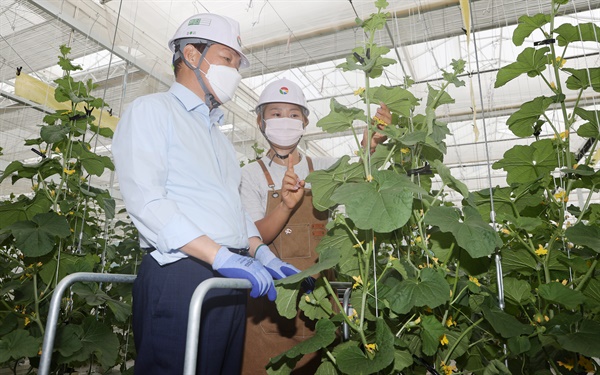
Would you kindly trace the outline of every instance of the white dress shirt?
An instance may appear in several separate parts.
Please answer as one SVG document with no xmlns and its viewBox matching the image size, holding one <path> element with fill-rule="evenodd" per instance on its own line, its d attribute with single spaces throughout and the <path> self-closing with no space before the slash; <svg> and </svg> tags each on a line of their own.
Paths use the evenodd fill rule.
<svg viewBox="0 0 600 375">
<path fill-rule="evenodd" d="M 196 238 L 205 235 L 224 247 L 248 248 L 248 237 L 260 236 L 253 222 L 243 209 L 238 189 L 241 179 L 241 172 L 234 147 L 218 128 L 224 114 L 218 109 L 211 111 L 198 96 L 180 83 L 174 83 L 168 92 L 153 94 L 138 98 L 130 104 L 119 122 L 113 139 L 112 150 L 121 191 L 127 210 L 139 232 L 141 246 L 156 248 L 151 254 L 161 266 L 188 256 L 179 248 Z"/>
</svg>

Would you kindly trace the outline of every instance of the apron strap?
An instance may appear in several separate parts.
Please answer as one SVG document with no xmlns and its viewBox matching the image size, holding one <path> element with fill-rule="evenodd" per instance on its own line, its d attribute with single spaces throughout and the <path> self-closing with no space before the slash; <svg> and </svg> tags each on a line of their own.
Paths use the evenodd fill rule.
<svg viewBox="0 0 600 375">
<path fill-rule="evenodd" d="M 314 170 L 312 159 L 308 156 L 306 156 L 307 164 L 308 162 L 309 173 L 312 173 Z"/>
<path fill-rule="evenodd" d="M 264 163 L 261 159 L 256 160 L 261 167 L 266 178 L 268 185 L 271 189 L 274 189 L 275 184 L 274 183 L 269 172 L 268 171 L 265 164 Z"/>
</svg>

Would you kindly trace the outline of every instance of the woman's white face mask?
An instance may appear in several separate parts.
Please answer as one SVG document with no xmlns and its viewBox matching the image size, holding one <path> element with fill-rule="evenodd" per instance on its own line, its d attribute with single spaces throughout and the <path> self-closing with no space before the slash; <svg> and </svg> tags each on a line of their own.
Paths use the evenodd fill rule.
<svg viewBox="0 0 600 375">
<path fill-rule="evenodd" d="M 304 134 L 304 125 L 302 120 L 285 117 L 279 118 L 265 119 L 266 128 L 265 133 L 268 140 L 277 146 L 288 147 L 296 145 Z"/>
<path fill-rule="evenodd" d="M 223 65 L 210 64 L 209 68 L 205 75 L 216 96 L 218 101 L 222 104 L 231 100 L 242 78 L 237 69 Z"/>
</svg>

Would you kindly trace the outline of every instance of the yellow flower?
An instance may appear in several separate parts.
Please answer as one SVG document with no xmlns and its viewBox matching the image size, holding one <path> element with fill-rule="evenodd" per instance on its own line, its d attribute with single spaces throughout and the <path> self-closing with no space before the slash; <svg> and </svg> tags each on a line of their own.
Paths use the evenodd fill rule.
<svg viewBox="0 0 600 375">
<path fill-rule="evenodd" d="M 59 147 L 55 147 L 54 151 L 57 153 L 60 153 L 61 152 Z"/>
<path fill-rule="evenodd" d="M 568 130 L 566 131 L 560 132 L 558 135 L 558 137 L 556 135 L 552 138 L 556 139 L 556 138 L 560 137 L 561 139 L 565 139 L 569 137 L 569 132 Z"/>
<path fill-rule="evenodd" d="M 556 90 L 556 85 L 553 81 L 552 83 L 551 81 L 550 86 L 552 89 L 552 90 Z"/>
<path fill-rule="evenodd" d="M 566 286 L 568 282 L 565 278 L 561 283 L 561 284 Z"/>
<path fill-rule="evenodd" d="M 558 365 L 561 366 L 565 367 L 568 370 L 572 370 L 574 367 L 574 361 L 573 359 L 569 359 L 567 362 L 557 361 Z"/>
<path fill-rule="evenodd" d="M 50 193 L 51 197 L 54 197 L 56 193 L 55 190 L 51 190 Z"/>
<path fill-rule="evenodd" d="M 443 360 L 440 364 L 443 372 L 444 372 L 444 375 L 450 375 L 455 371 L 453 370 L 457 370 L 457 367 L 453 365 L 446 365 Z"/>
<path fill-rule="evenodd" d="M 365 90 L 365 88 L 364 87 L 360 87 L 360 88 L 354 91 L 354 95 L 356 95 L 357 96 L 362 94 Z"/>
<path fill-rule="evenodd" d="M 446 321 L 446 326 L 449 327 L 454 326 L 452 325 L 456 326 L 457 324 L 454 320 L 453 322 L 452 316 L 449 316 L 447 320 Z"/>
<path fill-rule="evenodd" d="M 29 325 L 31 321 L 29 317 L 25 317 L 24 324 L 25 327 Z"/>
<path fill-rule="evenodd" d="M 579 357 L 578 364 L 582 366 L 588 374 L 589 373 L 595 373 L 595 367 L 591 360 L 586 357 L 579 355 Z"/>
<path fill-rule="evenodd" d="M 75 172 L 75 170 L 71 169 L 64 168 L 63 170 L 65 174 L 70 175 L 74 174 Z"/>
<path fill-rule="evenodd" d="M 361 247 L 364 243 L 364 241 L 361 241 L 360 243 L 353 245 L 353 248 L 357 248 Z"/>
<path fill-rule="evenodd" d="M 557 201 L 568 202 L 568 197 L 565 190 L 560 190 L 560 191 L 554 194 L 554 197 Z"/>
<path fill-rule="evenodd" d="M 373 177 L 372 175 L 368 175 L 366 178 L 366 181 L 369 182 L 373 181 Z"/>
<path fill-rule="evenodd" d="M 305 295 L 305 302 L 310 303 L 311 301 L 309 296 L 307 295 Z"/>
<path fill-rule="evenodd" d="M 562 68 L 565 64 L 567 60 L 559 56 L 560 57 L 556 57 L 556 63 L 559 68 Z"/>
<path fill-rule="evenodd" d="M 365 347 L 368 351 L 372 353 L 376 350 L 377 350 L 377 344 L 373 343 L 374 344 L 366 344 Z"/>
<path fill-rule="evenodd" d="M 481 286 L 481 285 L 477 278 L 470 276 L 469 277 L 469 281 L 473 282 L 475 285 L 480 286 Z"/>
<path fill-rule="evenodd" d="M 34 184 L 31 188 L 34 192 L 35 191 L 37 190 L 39 186 L 38 184 Z"/>
<path fill-rule="evenodd" d="M 548 251 L 547 249 L 546 249 L 540 244 L 538 248 L 538 249 L 535 250 L 535 254 L 539 256 L 546 255 L 547 255 Z"/>
<path fill-rule="evenodd" d="M 414 322 L 414 324 L 419 324 L 421 321 L 421 317 L 419 316 Z"/>
<path fill-rule="evenodd" d="M 421 243 L 422 241 L 422 240 L 421 236 L 417 236 L 415 239 L 415 243 Z"/>
<path fill-rule="evenodd" d="M 410 150 L 409 148 L 401 148 L 401 150 L 400 150 L 402 154 L 407 154 L 411 151 Z"/>
<path fill-rule="evenodd" d="M 442 345 L 446 345 L 450 342 L 449 341 L 446 335 L 444 334 L 440 339 L 441 346 Z"/>
<path fill-rule="evenodd" d="M 355 276 L 351 277 L 355 280 L 355 283 L 353 285 L 353 289 L 355 289 L 363 284 L 363 282 L 360 275 L 359 276 Z"/>
<path fill-rule="evenodd" d="M 388 125 L 387 123 L 378 117 L 376 116 L 374 116 L 373 119 L 374 124 L 376 125 L 380 125 L 384 126 L 384 127 Z"/>
<path fill-rule="evenodd" d="M 574 164 L 573 167 L 573 169 L 577 169 L 579 165 L 580 164 Z"/>
<path fill-rule="evenodd" d="M 507 235 L 509 235 L 511 233 L 508 229 L 504 228 L 503 229 L 502 227 L 501 232 Z"/>
</svg>

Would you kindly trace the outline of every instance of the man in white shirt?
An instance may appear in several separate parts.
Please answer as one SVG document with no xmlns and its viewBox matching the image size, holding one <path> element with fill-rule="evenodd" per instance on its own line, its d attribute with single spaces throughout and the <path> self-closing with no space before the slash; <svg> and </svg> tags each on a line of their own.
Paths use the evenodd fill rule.
<svg viewBox="0 0 600 375">
<path fill-rule="evenodd" d="M 141 246 L 149 250 L 140 267 L 133 291 L 133 328 L 137 354 L 134 374 L 178 375 L 182 374 L 189 303 L 194 290 L 202 281 L 214 277 L 246 278 L 252 283 L 251 297 L 267 296 L 272 301 L 276 296 L 272 278 L 280 278 L 299 272 L 294 267 L 276 258 L 268 249 L 255 252 L 263 242 L 255 225 L 243 208 L 238 190 L 241 174 L 234 148 L 219 129 L 224 113 L 217 106 L 231 99 L 241 79 L 238 69 L 250 65 L 241 50 L 238 22 L 225 17 L 213 14 L 198 14 L 187 19 L 168 43 L 173 55 L 176 81 L 167 92 L 144 96 L 131 103 L 123 115 L 115 134 L 112 148 L 122 195 L 128 212 L 139 231 Z M 204 300 L 197 363 L 197 374 L 234 374 L 239 372 L 244 335 L 246 291 L 217 289 L 209 292 Z"/>
</svg>

